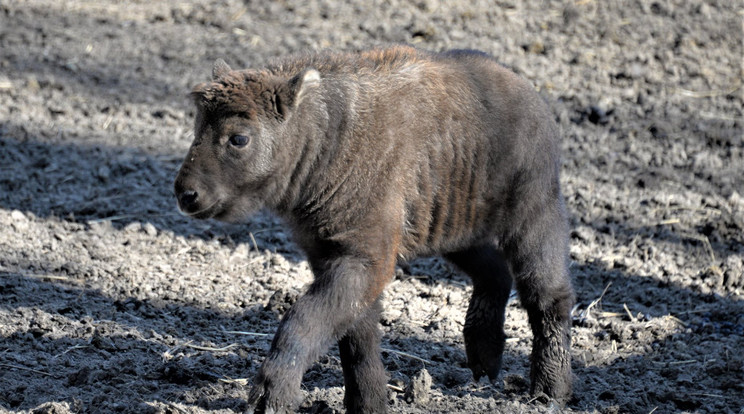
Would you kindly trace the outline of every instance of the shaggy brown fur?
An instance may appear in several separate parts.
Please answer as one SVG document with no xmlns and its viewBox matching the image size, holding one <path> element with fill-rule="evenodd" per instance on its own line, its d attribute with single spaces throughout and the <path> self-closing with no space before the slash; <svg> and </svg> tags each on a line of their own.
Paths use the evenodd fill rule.
<svg viewBox="0 0 744 414">
<path fill-rule="evenodd" d="M 559 140 L 551 114 L 530 85 L 481 52 L 454 51 L 437 54 L 402 46 L 351 53 L 321 53 L 280 60 L 263 70 L 232 71 L 223 61 L 215 64 L 212 82 L 198 85 L 192 93 L 198 109 L 194 141 L 174 185 L 181 211 L 196 218 L 239 219 L 264 206 L 286 219 L 308 257 L 316 278 L 307 292 L 285 315 L 251 392 L 250 403 L 260 410 L 292 410 L 298 401 L 300 381 L 305 369 L 335 341 L 339 343 L 346 389 L 345 403 L 349 412 L 381 412 L 386 410 L 386 378 L 379 354 L 379 296 L 393 276 L 396 260 L 431 254 L 443 255 L 472 277 L 474 286 L 464 331 L 468 361 L 475 377 L 497 378 L 504 344 L 504 310 L 513 278 L 527 311 L 534 334 L 531 371 L 532 393 L 565 401 L 570 395 L 569 313 L 574 300 L 567 269 L 567 220 L 559 185 Z"/>
</svg>

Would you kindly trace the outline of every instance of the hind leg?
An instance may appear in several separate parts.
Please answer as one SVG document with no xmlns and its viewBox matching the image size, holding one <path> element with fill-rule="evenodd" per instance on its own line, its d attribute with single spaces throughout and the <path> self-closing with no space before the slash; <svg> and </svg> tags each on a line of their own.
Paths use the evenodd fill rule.
<svg viewBox="0 0 744 414">
<path fill-rule="evenodd" d="M 468 365 L 476 380 L 486 374 L 493 383 L 497 378 L 500 370 L 505 340 L 505 335 L 503 331 L 505 307 L 511 290 L 512 280 L 507 266 L 501 253 L 492 245 L 484 245 L 445 255 L 445 257 L 471 277 L 474 288 L 467 312 L 464 330 L 464 336 Z"/>
<path fill-rule="evenodd" d="M 574 296 L 568 272 L 568 253 L 567 224 L 562 203 L 557 199 L 554 204 L 545 206 L 519 226 L 519 230 L 504 242 L 504 252 L 511 265 L 511 269 L 519 292 L 521 301 L 527 312 L 533 335 L 533 346 L 531 358 L 531 393 L 537 397 L 545 395 L 563 403 L 570 397 L 571 389 L 570 322 L 570 311 L 574 302 Z"/>
</svg>

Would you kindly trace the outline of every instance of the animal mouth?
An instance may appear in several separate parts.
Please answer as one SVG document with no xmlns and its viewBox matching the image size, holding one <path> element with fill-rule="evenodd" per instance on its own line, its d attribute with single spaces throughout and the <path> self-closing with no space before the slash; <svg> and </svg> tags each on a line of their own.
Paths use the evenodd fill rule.
<svg viewBox="0 0 744 414">
<path fill-rule="evenodd" d="M 218 206 L 220 203 L 219 199 L 214 202 L 208 206 L 204 208 L 197 211 L 191 212 L 185 212 L 179 205 L 179 211 L 182 215 L 193 218 L 202 219 L 208 219 L 213 217 L 217 214 Z"/>
</svg>

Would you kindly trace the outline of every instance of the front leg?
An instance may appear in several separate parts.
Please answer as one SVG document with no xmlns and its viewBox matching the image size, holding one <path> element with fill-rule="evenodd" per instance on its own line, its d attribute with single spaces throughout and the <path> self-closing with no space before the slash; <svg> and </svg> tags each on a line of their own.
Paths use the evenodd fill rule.
<svg viewBox="0 0 744 414">
<path fill-rule="evenodd" d="M 355 323 L 338 343 L 343 371 L 345 390 L 344 403 L 348 414 L 378 414 L 387 412 L 387 378 L 380 354 L 380 345 L 381 333 L 379 327 L 379 321 L 382 308 L 379 299 L 370 308 L 368 312 Z"/>
<path fill-rule="evenodd" d="M 311 260 L 316 276 L 307 293 L 300 298 L 285 315 L 273 340 L 270 352 L 258 373 L 249 397 L 249 404 L 259 412 L 273 413 L 294 412 L 301 399 L 300 388 L 301 378 L 308 367 L 336 341 L 342 338 L 358 319 L 366 314 L 381 292 L 377 262 L 356 257 L 344 256 L 330 260 Z"/>
</svg>

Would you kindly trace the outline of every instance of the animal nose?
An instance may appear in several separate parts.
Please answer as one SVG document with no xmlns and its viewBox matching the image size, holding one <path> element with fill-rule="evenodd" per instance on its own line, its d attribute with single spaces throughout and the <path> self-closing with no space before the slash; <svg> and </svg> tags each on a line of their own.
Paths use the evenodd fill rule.
<svg viewBox="0 0 744 414">
<path fill-rule="evenodd" d="M 198 192 L 191 190 L 186 190 L 179 194 L 178 199 L 180 204 L 182 208 L 186 208 L 194 204 L 198 197 Z"/>
</svg>

